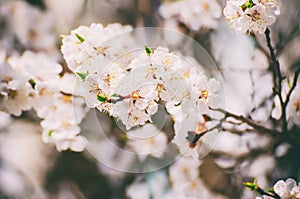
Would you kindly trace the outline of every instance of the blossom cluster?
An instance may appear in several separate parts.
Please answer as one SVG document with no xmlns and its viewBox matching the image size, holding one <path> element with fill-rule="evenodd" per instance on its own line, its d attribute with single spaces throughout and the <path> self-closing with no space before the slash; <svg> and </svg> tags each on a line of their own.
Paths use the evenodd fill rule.
<svg viewBox="0 0 300 199">
<path fill-rule="evenodd" d="M 221 87 L 221 83 L 214 78 L 208 78 L 203 71 L 198 71 L 197 67 L 202 68 L 195 60 L 177 54 L 164 47 L 150 48 L 146 46 L 133 51 L 130 48 L 129 42 L 134 43 L 133 38 L 118 40 L 118 43 L 104 42 L 110 32 L 112 37 L 117 33 L 122 31 L 125 32 L 131 27 L 127 26 L 121 26 L 114 24 L 104 27 L 100 24 L 92 24 L 90 27 L 82 26 L 72 31 L 70 35 L 63 38 L 62 52 L 67 62 L 69 67 L 78 77 L 78 91 L 85 99 L 86 103 L 89 108 L 95 108 L 115 118 L 123 123 L 128 131 L 134 127 L 142 126 L 148 123 L 152 123 L 152 118 L 157 112 L 159 104 L 163 102 L 174 121 L 175 134 L 174 143 L 176 143 L 182 153 L 189 147 L 198 150 L 192 138 L 214 127 L 215 123 L 207 120 L 211 120 L 211 107 L 220 107 L 222 99 L 218 93 Z M 185 137 L 192 137 L 190 140 Z M 197 157 L 197 152 L 193 154 Z"/>
<path fill-rule="evenodd" d="M 45 51 L 50 54 L 54 54 L 57 53 L 56 48 L 56 37 L 53 33 L 54 27 L 54 23 L 52 14 L 48 12 L 44 12 L 36 8 L 31 6 L 23 1 L 9 1 L 2 5 L 0 9 L 0 15 L 2 19 L 6 21 L 8 27 L 7 27 L 5 36 L 6 38 L 6 42 L 14 40 L 14 36 L 19 43 L 23 48 L 35 50 L 39 51 L 40 50 Z M 7 48 L 11 48 L 8 43 L 4 43 L 4 46 L 7 46 Z M 21 20 L 25 18 L 27 20 Z"/>
<path fill-rule="evenodd" d="M 276 20 L 276 15 L 280 14 L 279 6 L 277 0 L 227 0 L 227 4 L 224 10 L 224 14 L 231 27 L 238 32 L 247 33 L 253 33 L 255 34 L 260 33 L 264 33 L 267 27 L 273 24 Z"/>
<path fill-rule="evenodd" d="M 182 158 L 175 162 L 170 168 L 169 174 L 172 185 L 172 187 L 177 195 L 181 197 L 178 198 L 223 198 L 215 194 L 211 193 L 205 186 L 201 179 L 199 178 L 200 174 L 200 167 L 202 162 L 201 161 L 186 157 L 182 157 Z"/>
<path fill-rule="evenodd" d="M 159 9 L 160 14 L 165 20 L 165 26 L 169 27 L 173 27 L 173 24 L 182 23 L 192 30 L 195 31 L 210 29 L 215 29 L 218 25 L 218 20 L 221 16 L 222 13 L 220 4 L 215 0 L 180 0 L 173 2 L 166 2 L 161 5 Z"/>
<path fill-rule="evenodd" d="M 7 58 L 7 61 L 1 63 L 0 72 L 0 86 L 1 110 L 16 116 L 20 116 L 22 112 L 32 109 L 36 111 L 38 117 L 42 119 L 41 124 L 43 131 L 43 140 L 48 143 L 54 143 L 59 151 L 69 149 L 76 151 L 82 151 L 84 147 L 81 142 L 79 135 L 80 129 L 78 125 L 84 116 L 85 112 L 82 99 L 73 95 L 74 80 L 75 76 L 67 73 L 61 76 L 62 66 L 48 56 L 44 53 L 35 53 L 30 51 L 26 51 L 21 55 L 14 55 Z M 75 116 L 75 112 L 79 112 L 77 119 Z"/>
</svg>

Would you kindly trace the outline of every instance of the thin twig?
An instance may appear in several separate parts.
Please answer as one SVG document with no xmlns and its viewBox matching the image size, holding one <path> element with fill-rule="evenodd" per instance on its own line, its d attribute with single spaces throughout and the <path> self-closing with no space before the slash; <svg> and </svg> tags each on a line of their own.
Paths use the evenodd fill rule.
<svg viewBox="0 0 300 199">
<path fill-rule="evenodd" d="M 283 50 L 286 45 L 287 44 L 296 37 L 299 33 L 299 27 L 297 23 L 297 26 L 294 27 L 292 31 L 288 34 L 287 38 L 281 42 L 279 43 L 281 44 L 277 45 L 277 47 L 276 56 L 277 56 L 281 54 Z"/>
<path fill-rule="evenodd" d="M 260 50 L 264 55 L 268 56 L 269 55 L 265 48 L 262 46 L 255 35 L 252 35 L 252 37 L 255 43 L 256 48 Z"/>
<path fill-rule="evenodd" d="M 191 131 L 188 132 L 188 136 L 186 137 L 186 141 L 187 139 L 190 143 L 190 147 L 192 147 L 193 149 L 194 145 L 195 147 L 200 138 L 207 134 L 208 133 L 216 129 L 220 129 L 221 127 L 221 121 L 220 123 L 213 127 L 207 130 L 202 132 L 199 134 L 195 132 Z"/>
<path fill-rule="evenodd" d="M 258 132 L 262 134 L 266 134 L 267 133 L 273 136 L 274 136 L 278 133 L 275 130 L 271 129 L 269 129 L 263 126 L 258 124 L 251 120 L 242 116 L 243 115 L 237 115 L 233 113 L 227 111 L 221 108 L 217 108 L 219 109 L 211 109 L 217 111 L 218 111 L 226 115 L 225 116 L 226 118 L 231 117 L 241 121 L 245 123 L 253 128 Z"/>
<path fill-rule="evenodd" d="M 300 71 L 300 66 L 296 71 L 294 75 L 293 82 L 293 83 L 286 97 L 286 99 L 284 103 L 285 103 L 285 105 L 286 107 L 289 102 L 290 98 L 290 97 L 297 84 L 298 79 Z"/>
<path fill-rule="evenodd" d="M 278 95 L 280 102 L 281 107 L 281 111 L 282 115 L 281 114 L 282 128 L 282 132 L 286 132 L 288 131 L 287 127 L 286 112 L 286 106 L 283 100 L 282 95 L 282 83 L 283 77 L 281 73 L 280 66 L 279 62 L 275 54 L 275 51 L 271 43 L 270 33 L 270 29 L 266 29 L 265 34 L 266 39 L 268 48 L 270 52 L 270 58 L 271 64 L 274 68 L 273 72 L 274 82 L 274 89 L 273 87 L 274 92 Z"/>
</svg>

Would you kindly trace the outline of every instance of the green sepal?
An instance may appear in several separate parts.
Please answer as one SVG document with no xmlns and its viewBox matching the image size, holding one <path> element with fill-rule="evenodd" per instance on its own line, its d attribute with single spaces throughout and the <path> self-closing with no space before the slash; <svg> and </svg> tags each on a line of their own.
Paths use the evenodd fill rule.
<svg viewBox="0 0 300 199">
<path fill-rule="evenodd" d="M 268 189 L 267 192 L 274 194 L 275 192 L 273 187 L 272 187 Z"/>
<path fill-rule="evenodd" d="M 76 73 L 82 80 L 86 80 L 85 79 L 88 75 L 87 71 L 86 73 L 82 72 L 76 72 Z"/>
<path fill-rule="evenodd" d="M 147 55 L 150 56 L 150 54 L 154 53 L 153 52 L 153 50 L 145 45 L 144 48 Z"/>
<path fill-rule="evenodd" d="M 114 93 L 109 96 L 111 97 L 117 97 L 117 95 L 118 94 Z"/>
<path fill-rule="evenodd" d="M 249 190 L 254 191 L 258 190 L 259 187 L 256 180 L 253 181 L 255 182 L 245 182 L 243 183 Z"/>
<path fill-rule="evenodd" d="M 59 35 L 60 38 L 63 39 L 68 36 L 66 35 Z"/>
<path fill-rule="evenodd" d="M 105 95 L 97 95 L 97 100 L 101 102 L 106 102 L 107 100 L 107 96 Z"/>
<path fill-rule="evenodd" d="M 81 43 L 83 43 L 85 40 L 82 36 L 77 33 L 75 33 L 76 36 Z"/>
<path fill-rule="evenodd" d="M 32 79 L 28 80 L 28 81 L 33 89 L 35 89 L 36 83 L 33 79 Z"/>
</svg>

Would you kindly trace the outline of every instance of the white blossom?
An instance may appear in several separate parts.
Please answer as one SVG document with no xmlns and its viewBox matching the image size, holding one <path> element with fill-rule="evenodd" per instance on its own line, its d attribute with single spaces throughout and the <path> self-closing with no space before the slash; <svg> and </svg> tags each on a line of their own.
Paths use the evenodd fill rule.
<svg viewBox="0 0 300 199">
<path fill-rule="evenodd" d="M 182 183 L 187 182 L 193 179 L 197 179 L 199 176 L 199 168 L 201 164 L 201 162 L 202 161 L 193 159 L 193 158 L 181 156 L 170 168 L 170 172 L 169 170 L 171 180 L 175 187 L 178 184 Z"/>
<path fill-rule="evenodd" d="M 15 55 L 8 58 L 7 62 L 12 65 L 11 69 L 6 69 L 1 82 L 5 90 L 0 93 L 4 96 L 3 108 L 13 114 L 21 114 L 21 110 L 27 110 L 32 107 L 33 107 L 37 114 L 42 119 L 41 124 L 43 131 L 43 141 L 47 143 L 54 143 L 59 151 L 69 149 L 76 151 L 81 151 L 85 148 L 82 142 L 80 141 L 84 139 L 79 136 L 80 130 L 79 124 L 86 114 L 86 110 L 83 105 L 84 103 L 83 99 L 71 95 L 75 94 L 75 75 L 65 73 L 61 78 L 60 74 L 62 71 L 62 66 L 60 65 L 48 55 L 44 53 L 36 53 L 29 51 L 25 51 L 21 56 Z M 14 77 L 18 77 L 20 82 L 14 81 Z"/>
<path fill-rule="evenodd" d="M 43 116 L 43 121 L 40 123 L 43 128 L 43 141 L 47 143 L 54 143 L 59 151 L 64 150 L 70 149 L 76 151 L 82 151 L 84 148 L 84 143 L 80 140 L 84 139 L 79 136 L 80 130 L 79 124 L 85 115 L 86 111 L 83 106 L 83 101 L 82 99 L 66 95 L 59 93 L 53 95 L 52 104 L 45 105 L 44 107 L 39 107 L 45 109 L 45 113 Z"/>
<path fill-rule="evenodd" d="M 40 82 L 47 82 L 47 83 L 52 81 L 54 82 L 58 80 L 59 79 L 59 75 L 62 71 L 62 66 L 56 62 L 57 61 L 52 59 L 48 54 L 40 52 L 41 53 L 35 53 L 31 51 L 25 51 L 21 56 L 15 55 L 8 58 L 7 62 L 12 65 L 13 68 L 17 71 L 23 75 L 27 76 L 28 80 L 30 79 L 34 80 L 34 82 L 38 84 Z"/>
<path fill-rule="evenodd" d="M 259 197 L 259 196 L 254 199 L 273 199 L 273 197 L 264 195 L 265 196 Z"/>
<path fill-rule="evenodd" d="M 139 199 L 141 198 L 146 199 L 150 199 L 151 195 L 150 196 L 150 191 L 146 183 L 141 182 L 139 183 L 134 183 L 130 185 L 126 191 L 126 194 L 129 198 L 134 199 Z"/>
<path fill-rule="evenodd" d="M 26 77 L 21 75 L 16 71 L 8 64 L 4 63 L 0 65 L 0 98 L 1 104 L 0 109 L 13 115 L 20 116 L 23 110 L 28 110 L 32 107 L 32 103 L 34 95 L 34 93 L 30 84 L 27 80 Z"/>
<path fill-rule="evenodd" d="M 158 129 L 157 128 L 154 124 L 147 124 L 142 127 L 128 132 L 127 133 L 129 139 L 128 142 L 128 146 L 132 148 L 139 156 L 142 160 L 146 155 L 151 155 L 155 157 L 160 158 L 163 154 L 165 150 L 167 143 L 167 138 L 166 134 Z M 149 134 L 149 136 L 144 137 L 145 134 Z M 134 137 L 131 135 L 135 135 Z"/>
<path fill-rule="evenodd" d="M 279 195 L 281 199 L 296 199 L 300 198 L 300 183 L 297 185 L 296 181 L 293 179 L 290 178 L 286 180 L 287 181 L 281 180 L 277 181 L 275 185 L 274 184 L 274 189 L 275 193 Z M 267 197 L 262 197 L 265 199 L 270 199 Z"/>
<path fill-rule="evenodd" d="M 123 26 L 119 24 L 110 24 L 104 28 L 101 24 L 91 24 L 89 27 L 85 26 L 81 26 L 75 30 L 71 31 L 71 35 L 63 36 L 62 44 L 61 50 L 69 68 L 74 72 L 87 72 L 87 71 L 91 72 L 96 70 L 89 66 L 89 61 L 96 57 L 99 59 L 105 59 L 105 56 L 109 56 L 110 48 L 109 44 L 105 43 L 105 46 L 101 46 L 105 41 L 118 34 L 132 29 L 131 26 Z M 122 46 L 121 44 L 118 45 Z"/>
<path fill-rule="evenodd" d="M 4 128 L 9 124 L 11 123 L 12 119 L 10 116 L 10 114 L 0 111 L 0 122 L 1 120 L 0 126 L 0 130 Z"/>
<path fill-rule="evenodd" d="M 219 4 L 216 0 L 181 0 L 174 2 L 168 2 L 164 3 L 160 6 L 159 11 L 161 15 L 165 20 L 170 21 L 168 20 L 174 21 L 174 19 L 179 22 L 183 23 L 189 28 L 195 31 L 202 29 L 213 29 L 217 28 L 218 24 L 218 18 L 220 18 L 222 13 L 221 8 Z"/>
<path fill-rule="evenodd" d="M 186 157 L 182 156 L 171 166 L 169 172 L 170 178 L 172 185 L 172 187 L 176 194 L 176 198 L 185 199 L 208 198 L 223 198 L 223 197 L 216 194 L 211 193 L 205 186 L 200 178 L 199 179 L 200 173 L 200 167 L 202 163 L 202 161 L 197 159 L 194 159 L 190 157 Z"/>
<path fill-rule="evenodd" d="M 154 85 L 148 85 L 150 86 L 145 86 L 142 88 L 138 90 L 134 91 L 121 101 L 116 103 L 113 108 L 112 115 L 117 118 L 121 120 L 126 126 L 127 129 L 131 129 L 130 128 L 138 125 L 142 125 L 146 124 L 147 121 L 151 122 L 151 115 L 155 114 L 157 110 L 157 104 L 155 101 L 157 94 L 156 89 L 155 91 L 156 86 Z"/>
<path fill-rule="evenodd" d="M 40 10 L 23 1 L 10 1 L 2 5 L 0 9 L 0 15 L 4 16 L 8 22 L 10 28 L 11 34 L 15 35 L 20 43 L 25 47 L 30 49 L 41 50 L 45 50 L 51 52 L 56 51 L 56 39 L 53 33 L 53 19 L 51 14 Z"/>
<path fill-rule="evenodd" d="M 280 15 L 279 6 L 277 0 L 227 0 L 227 3 L 224 12 L 225 17 L 232 28 L 239 32 L 245 33 L 247 32 L 256 34 L 259 33 L 261 34 L 265 32 L 266 28 L 271 25 L 276 21 L 276 15 Z"/>
</svg>

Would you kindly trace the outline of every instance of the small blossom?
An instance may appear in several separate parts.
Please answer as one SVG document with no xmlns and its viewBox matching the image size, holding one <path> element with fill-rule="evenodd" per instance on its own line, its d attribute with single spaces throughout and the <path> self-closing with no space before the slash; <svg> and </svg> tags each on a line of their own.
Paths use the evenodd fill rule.
<svg viewBox="0 0 300 199">
<path fill-rule="evenodd" d="M 274 191 L 283 199 L 291 199 L 296 198 L 296 199 L 300 198 L 300 184 L 297 185 L 295 180 L 291 179 L 287 179 L 286 181 L 280 180 L 274 185 Z"/>
<path fill-rule="evenodd" d="M 32 107 L 32 103 L 34 95 L 34 93 L 31 86 L 26 77 L 21 75 L 16 71 L 8 64 L 4 63 L 0 65 L 0 100 L 1 104 L 0 108 L 1 110 L 14 115 L 19 116 L 21 115 L 22 111 L 28 110 Z"/>
<path fill-rule="evenodd" d="M 127 132 L 127 134 L 129 138 L 128 142 L 128 146 L 132 148 L 139 156 L 142 160 L 146 155 L 151 155 L 158 158 L 162 156 L 165 150 L 164 150 L 167 144 L 167 138 L 166 134 L 158 129 L 157 128 L 154 124 L 147 124 L 142 127 L 138 129 L 132 130 L 131 132 Z M 149 134 L 149 138 L 148 136 L 142 137 L 141 134 L 146 135 L 144 134 Z M 129 136 L 133 134 L 138 137 L 134 138 L 131 136 Z"/>
</svg>

